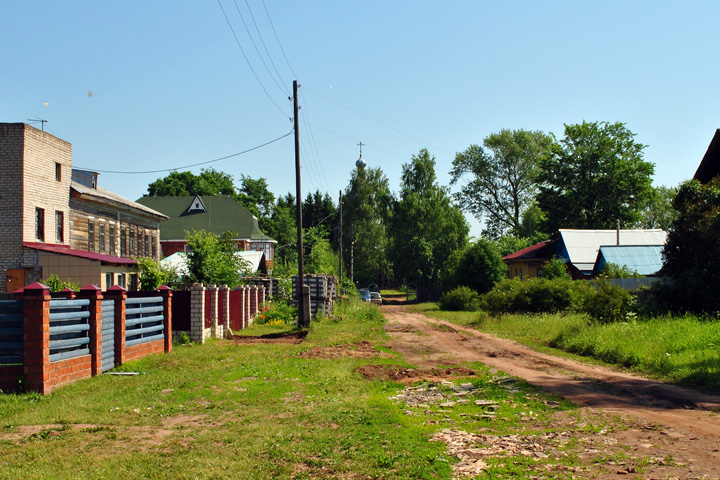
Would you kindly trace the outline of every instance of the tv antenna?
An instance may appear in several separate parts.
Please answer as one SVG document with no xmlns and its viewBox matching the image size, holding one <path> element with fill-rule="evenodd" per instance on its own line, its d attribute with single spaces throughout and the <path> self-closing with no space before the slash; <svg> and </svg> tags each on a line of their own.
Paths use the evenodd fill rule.
<svg viewBox="0 0 720 480">
<path fill-rule="evenodd" d="M 28 119 L 28 122 L 32 124 L 41 123 L 41 130 L 44 131 L 44 124 L 48 122 L 49 121 L 42 119 L 38 118 L 36 119 Z"/>
</svg>

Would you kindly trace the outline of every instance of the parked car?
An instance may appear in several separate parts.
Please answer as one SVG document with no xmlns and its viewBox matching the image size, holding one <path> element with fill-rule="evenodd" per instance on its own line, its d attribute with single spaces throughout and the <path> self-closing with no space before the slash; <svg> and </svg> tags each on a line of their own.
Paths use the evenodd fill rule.
<svg viewBox="0 0 720 480">
<path fill-rule="evenodd" d="M 382 305 L 382 298 L 379 292 L 372 292 L 371 290 L 370 294 L 371 298 L 371 303 L 379 305 Z"/>
<path fill-rule="evenodd" d="M 367 302 L 371 303 L 371 292 L 367 289 L 358 289 L 358 292 L 360 295 L 361 300 Z"/>
</svg>

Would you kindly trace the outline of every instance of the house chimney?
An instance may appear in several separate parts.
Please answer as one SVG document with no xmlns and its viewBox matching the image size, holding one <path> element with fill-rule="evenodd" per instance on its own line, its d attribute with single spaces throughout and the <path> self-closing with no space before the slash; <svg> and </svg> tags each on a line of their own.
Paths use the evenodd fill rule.
<svg viewBox="0 0 720 480">
<path fill-rule="evenodd" d="M 618 218 L 617 222 L 616 233 L 616 245 L 620 245 L 620 221 Z"/>
</svg>

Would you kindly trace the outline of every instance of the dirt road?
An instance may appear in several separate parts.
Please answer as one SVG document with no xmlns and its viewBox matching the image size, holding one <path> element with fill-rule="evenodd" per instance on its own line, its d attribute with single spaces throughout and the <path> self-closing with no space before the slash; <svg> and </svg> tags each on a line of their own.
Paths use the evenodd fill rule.
<svg viewBox="0 0 720 480">
<path fill-rule="evenodd" d="M 514 342 L 446 322 L 435 320 L 421 314 L 410 313 L 404 305 L 383 305 L 382 310 L 388 321 L 385 328 L 391 336 L 390 347 L 404 354 L 409 361 L 421 367 L 477 361 L 523 379 L 532 384 L 570 400 L 582 408 L 583 413 L 593 416 L 615 415 L 630 419 L 635 426 L 621 433 L 619 439 L 631 453 L 643 451 L 673 459 L 674 467 L 643 468 L 644 474 L 634 477 L 630 471 L 628 478 L 720 478 L 720 398 L 660 383 L 652 380 L 533 351 Z M 601 475 L 595 478 L 617 478 Z"/>
</svg>

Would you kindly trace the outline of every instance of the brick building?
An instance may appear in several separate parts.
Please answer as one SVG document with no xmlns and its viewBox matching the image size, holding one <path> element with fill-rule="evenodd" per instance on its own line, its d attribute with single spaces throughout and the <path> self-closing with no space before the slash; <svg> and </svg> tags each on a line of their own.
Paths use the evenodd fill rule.
<svg viewBox="0 0 720 480">
<path fill-rule="evenodd" d="M 137 261 L 130 257 L 152 257 L 159 260 L 159 223 L 168 217 L 160 213 L 97 187 L 97 173 L 72 169 L 72 144 L 23 123 L 0 123 L 0 227 L 3 233 L 0 237 L 0 293 L 7 293 L 55 274 L 62 280 L 71 280 L 82 285 L 93 284 L 103 289 L 117 284 L 132 290 L 136 288 L 138 276 Z"/>
</svg>

